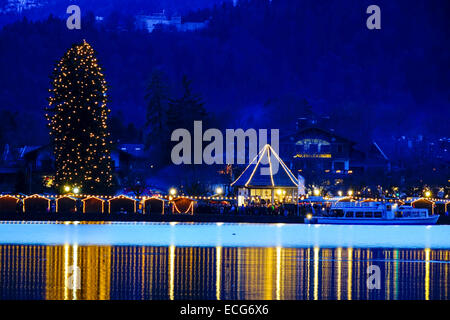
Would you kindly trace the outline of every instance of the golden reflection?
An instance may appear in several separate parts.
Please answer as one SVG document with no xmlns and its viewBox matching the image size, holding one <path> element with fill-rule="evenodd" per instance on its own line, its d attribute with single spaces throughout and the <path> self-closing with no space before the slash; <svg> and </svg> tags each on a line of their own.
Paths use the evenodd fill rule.
<svg viewBox="0 0 450 320">
<path fill-rule="evenodd" d="M 281 298 L 281 287 L 280 289 L 281 283 L 280 285 L 281 277 L 281 247 L 277 247 L 276 250 L 276 300 L 280 300 Z"/>
<path fill-rule="evenodd" d="M 352 256 L 353 250 L 352 248 L 348 248 L 347 251 L 348 256 L 347 267 L 348 276 L 347 283 L 347 300 L 352 300 L 352 262 L 353 264 Z"/>
<path fill-rule="evenodd" d="M 174 272 L 175 252 L 175 246 L 171 245 L 169 248 L 169 298 L 170 300 L 174 300 L 174 279 L 175 277 Z"/>
<path fill-rule="evenodd" d="M 309 248 L 307 249 L 306 250 L 307 255 L 306 258 L 307 263 L 306 270 L 306 277 L 307 281 L 306 292 L 306 299 L 309 300 L 310 292 L 310 248 Z"/>
<path fill-rule="evenodd" d="M 221 277 L 222 257 L 222 247 L 218 246 L 217 248 L 216 246 L 216 299 L 219 300 L 221 299 L 221 294 L 220 296 L 221 288 Z"/>
<path fill-rule="evenodd" d="M 72 300 L 77 300 L 77 289 L 78 291 L 80 287 L 79 278 L 80 276 L 78 270 L 79 270 L 78 263 L 78 245 L 74 245 L 73 248 L 72 268 L 72 275 L 73 279 L 71 288 L 72 292 Z"/>
<path fill-rule="evenodd" d="M 399 251 L 397 250 L 393 250 L 394 256 L 394 300 L 398 300 L 398 267 L 399 269 L 398 257 Z"/>
<path fill-rule="evenodd" d="M 319 275 L 319 249 L 318 247 L 314 247 L 314 288 L 314 300 L 318 300 L 318 293 Z"/>
<path fill-rule="evenodd" d="M 334 249 L 325 248 L 320 250 L 319 259 L 320 263 L 319 270 L 319 299 L 322 300 L 335 299 L 334 286 L 334 277 L 335 273 L 334 271 L 335 267 L 335 263 Z"/>
<path fill-rule="evenodd" d="M 56 300 L 141 299 L 215 299 L 219 300 L 242 299 L 275 299 L 280 300 L 313 299 L 448 299 L 449 250 L 414 249 L 404 250 L 336 248 L 257 248 L 211 247 L 87 246 L 66 244 L 61 246 L 0 245 L 0 299 L 51 299 Z M 367 268 L 371 263 L 376 263 L 384 271 L 382 278 L 384 290 L 366 290 Z"/>
<path fill-rule="evenodd" d="M 341 300 L 341 283 L 342 257 L 342 248 L 337 248 L 337 287 L 336 291 L 337 295 L 337 300 Z"/>
<path fill-rule="evenodd" d="M 67 244 L 65 245 L 64 246 L 64 300 L 68 300 L 69 292 L 68 294 L 69 288 L 68 289 L 69 274 L 68 276 L 69 270 L 69 245 Z"/>
<path fill-rule="evenodd" d="M 391 264 L 390 262 L 392 258 L 391 253 L 391 251 L 385 251 L 385 256 L 387 261 L 386 264 L 386 300 L 390 300 L 391 298 L 391 293 L 390 289 L 391 285 L 391 279 L 390 281 L 391 275 Z"/>
<path fill-rule="evenodd" d="M 67 244 L 63 246 L 52 246 L 42 247 L 46 251 L 45 255 L 46 267 L 46 299 L 57 300 L 63 299 L 66 300 L 85 299 L 94 300 L 103 300 L 110 299 L 111 250 L 109 246 L 87 246 L 69 245 Z"/>
<path fill-rule="evenodd" d="M 77 300 L 77 292 L 80 288 L 80 278 L 78 260 L 78 246 L 76 245 L 71 246 L 65 243 L 64 248 L 64 300 Z"/>
<path fill-rule="evenodd" d="M 425 300 L 429 300 L 430 298 L 430 249 L 426 248 L 428 249 L 425 249 Z"/>
<path fill-rule="evenodd" d="M 263 258 L 263 262 L 265 259 L 265 265 L 263 268 L 267 270 L 267 276 L 265 276 L 266 280 L 263 287 L 262 291 L 265 292 L 264 297 L 265 300 L 273 300 L 274 298 L 274 277 L 276 277 L 276 275 L 274 275 L 274 269 L 276 270 L 276 266 L 274 267 L 274 248 L 267 248 L 266 247 L 267 251 L 261 248 L 259 248 L 259 256 L 266 256 L 266 259 Z M 264 272 L 262 269 L 260 272 L 262 275 Z M 264 278 L 264 275 L 263 277 L 260 278 Z"/>
<path fill-rule="evenodd" d="M 448 284 L 449 284 L 448 276 L 449 270 L 449 263 L 446 263 L 444 269 L 445 283 Z M 447 251 L 443 254 L 445 254 L 445 261 L 450 262 L 450 256 L 448 251 Z M 444 289 L 445 290 L 444 295 L 446 297 L 448 297 L 448 285 L 446 285 Z"/>
<path fill-rule="evenodd" d="M 271 300 L 276 298 L 276 251 L 272 248 L 243 248 L 241 253 L 244 258 L 241 263 L 243 271 L 240 276 L 241 285 L 245 288 L 253 288 L 250 290 L 242 290 L 242 295 L 241 299 L 254 299 Z"/>
<path fill-rule="evenodd" d="M 242 257 L 241 259 L 242 253 L 242 248 L 240 247 L 238 247 L 237 252 L 237 263 L 239 267 L 237 269 L 237 284 L 240 289 L 241 286 L 241 270 L 242 268 L 240 267 L 242 263 Z M 242 299 L 242 294 L 241 296 L 242 291 L 240 290 L 238 292 L 237 299 Z"/>
</svg>

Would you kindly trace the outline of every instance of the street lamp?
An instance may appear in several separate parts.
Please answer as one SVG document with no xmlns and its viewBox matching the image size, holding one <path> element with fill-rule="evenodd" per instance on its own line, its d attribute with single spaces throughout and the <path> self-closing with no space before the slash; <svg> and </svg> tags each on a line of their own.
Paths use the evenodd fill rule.
<svg viewBox="0 0 450 320">
<path fill-rule="evenodd" d="M 426 190 L 425 193 L 425 197 L 429 198 L 430 196 L 431 198 L 431 191 L 430 190 Z"/>
<path fill-rule="evenodd" d="M 221 187 L 217 187 L 216 190 L 216 194 L 221 195 L 223 193 L 223 189 Z"/>
<path fill-rule="evenodd" d="M 74 187 L 73 189 L 73 193 L 76 194 L 77 194 L 81 191 L 80 190 L 78 187 Z"/>
<path fill-rule="evenodd" d="M 65 192 L 69 192 L 70 190 L 70 186 L 66 185 L 65 187 L 64 185 L 64 190 Z"/>
<path fill-rule="evenodd" d="M 318 189 L 314 189 L 313 193 L 315 197 L 316 196 L 319 196 L 320 194 L 320 190 Z"/>
<path fill-rule="evenodd" d="M 349 195 L 347 196 L 352 196 L 353 194 L 353 190 L 349 190 L 347 194 Z"/>
<path fill-rule="evenodd" d="M 344 195 L 343 194 L 343 193 L 340 189 L 338 192 L 339 197 L 340 196 Z"/>
<path fill-rule="evenodd" d="M 174 188 L 171 188 L 169 191 L 170 195 L 175 196 L 177 192 L 178 191 Z"/>
</svg>

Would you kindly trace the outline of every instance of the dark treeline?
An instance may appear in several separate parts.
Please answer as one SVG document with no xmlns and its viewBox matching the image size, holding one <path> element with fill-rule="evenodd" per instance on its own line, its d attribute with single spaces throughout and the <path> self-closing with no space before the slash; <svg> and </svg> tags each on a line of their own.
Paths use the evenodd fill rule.
<svg viewBox="0 0 450 320">
<path fill-rule="evenodd" d="M 294 128 L 296 118 L 304 112 L 306 99 L 316 112 L 333 116 L 334 126 L 339 132 L 357 140 L 403 134 L 446 135 L 449 127 L 444 120 L 449 118 L 449 30 L 448 26 L 449 2 L 444 0 L 421 1 L 377 1 L 382 10 L 382 30 L 370 31 L 366 28 L 366 9 L 370 1 L 344 1 L 253 0 L 241 2 L 234 8 L 231 1 L 188 13 L 188 4 L 182 11 L 193 20 L 211 19 L 208 28 L 194 32 L 179 32 L 159 28 L 150 34 L 132 28 L 132 20 L 122 12 L 120 19 L 112 19 L 123 6 L 119 1 L 110 2 L 107 13 L 101 5 L 88 7 L 93 13 L 82 12 L 82 30 L 67 31 L 65 20 L 51 16 L 35 23 L 26 19 L 5 25 L 0 32 L 0 109 L 18 112 L 18 119 L 36 120 L 36 129 L 28 143 L 41 143 L 47 139 L 43 112 L 48 94 L 49 76 L 55 63 L 73 43 L 85 39 L 93 46 L 104 69 L 109 88 L 110 105 L 113 114 L 124 122 L 125 129 L 131 121 L 133 130 L 145 140 L 139 130 L 147 124 L 148 88 L 154 70 L 163 70 L 172 99 L 181 99 L 185 91 L 183 76 L 189 79 L 193 92 L 200 95 L 206 111 L 214 118 L 211 125 L 222 127 L 280 128 L 284 132 Z M 103 22 L 96 22 L 94 15 L 109 14 Z M 127 24 L 130 28 L 118 28 L 118 22 Z M 193 8 L 200 8 L 203 2 L 197 1 Z M 131 1 L 130 6 L 138 6 L 138 1 Z"/>
</svg>

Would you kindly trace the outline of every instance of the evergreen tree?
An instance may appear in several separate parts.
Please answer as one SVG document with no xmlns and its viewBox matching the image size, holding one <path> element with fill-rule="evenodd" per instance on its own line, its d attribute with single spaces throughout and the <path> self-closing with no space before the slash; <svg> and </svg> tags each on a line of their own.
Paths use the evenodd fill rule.
<svg viewBox="0 0 450 320">
<path fill-rule="evenodd" d="M 206 120 L 207 114 L 203 104 L 205 104 L 201 96 L 193 93 L 192 90 L 191 81 L 184 74 L 182 82 L 183 90 L 183 94 L 179 99 L 170 100 L 169 105 L 167 119 L 168 127 L 170 132 L 178 128 L 184 128 L 188 129 L 193 127 L 193 122 L 196 120 Z"/>
<path fill-rule="evenodd" d="M 107 119 L 110 110 L 106 108 L 107 98 L 107 90 L 105 78 L 99 65 L 93 49 L 85 40 L 83 43 L 73 45 L 58 63 L 53 72 L 51 94 L 47 116 L 55 154 L 55 167 L 56 171 L 55 184 L 59 191 L 65 191 L 66 186 L 71 188 L 78 187 L 83 193 L 94 193 L 107 192 L 112 186 L 112 166 L 110 154 L 111 143 L 108 130 Z"/>
<path fill-rule="evenodd" d="M 166 127 L 168 109 L 169 93 L 166 76 L 163 71 L 157 69 L 153 71 L 148 87 L 146 98 L 148 102 L 146 116 L 146 127 L 149 134 L 146 140 L 146 147 L 154 146 L 155 148 L 162 147 L 167 143 L 167 125 Z"/>
<path fill-rule="evenodd" d="M 207 114 L 203 104 L 205 104 L 201 96 L 193 93 L 190 81 L 185 74 L 182 81 L 183 95 L 179 98 L 170 100 L 167 117 L 167 126 L 169 130 L 169 142 L 170 140 L 170 136 L 173 131 L 179 128 L 183 128 L 189 130 L 193 136 L 193 129 L 194 121 L 203 121 L 207 119 Z M 184 170 L 192 170 L 195 177 L 196 175 L 196 166 L 187 166 Z M 170 157 L 170 151 L 165 153 Z"/>
</svg>

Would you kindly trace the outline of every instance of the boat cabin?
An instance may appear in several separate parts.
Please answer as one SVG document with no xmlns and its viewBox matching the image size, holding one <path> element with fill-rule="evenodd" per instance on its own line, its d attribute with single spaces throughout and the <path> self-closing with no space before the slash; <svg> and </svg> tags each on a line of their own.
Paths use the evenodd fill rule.
<svg viewBox="0 0 450 320">
<path fill-rule="evenodd" d="M 420 209 L 409 206 L 397 206 L 397 204 L 384 204 L 380 202 L 337 202 L 332 207 L 328 216 L 332 217 L 347 218 L 382 218 L 387 219 L 413 217 L 415 218 L 428 217 L 428 209 Z"/>
</svg>

